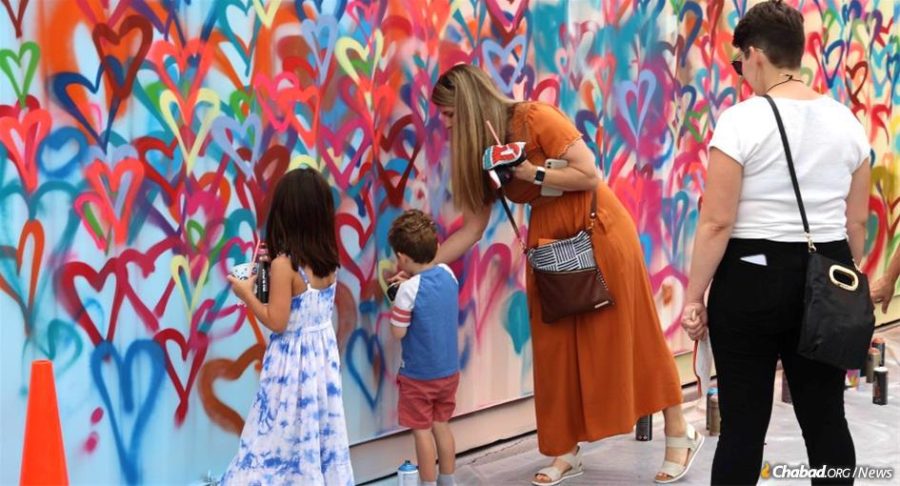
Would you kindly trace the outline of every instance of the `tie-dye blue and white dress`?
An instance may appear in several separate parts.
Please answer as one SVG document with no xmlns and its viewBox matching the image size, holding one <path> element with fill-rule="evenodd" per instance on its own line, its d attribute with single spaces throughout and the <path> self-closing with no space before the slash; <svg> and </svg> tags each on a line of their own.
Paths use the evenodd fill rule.
<svg viewBox="0 0 900 486">
<path fill-rule="evenodd" d="M 332 323 L 336 285 L 323 289 L 313 289 L 301 268 L 301 274 L 308 290 L 292 298 L 288 327 L 282 334 L 273 334 L 264 357 L 259 389 L 242 431 L 239 451 L 222 478 L 222 485 L 354 485 L 342 399 L 340 361 L 336 337 Z"/>
</svg>

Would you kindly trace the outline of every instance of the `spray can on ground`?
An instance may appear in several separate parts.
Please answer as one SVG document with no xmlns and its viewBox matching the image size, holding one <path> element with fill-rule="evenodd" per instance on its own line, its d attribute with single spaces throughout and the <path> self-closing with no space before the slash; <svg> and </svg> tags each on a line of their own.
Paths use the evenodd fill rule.
<svg viewBox="0 0 900 486">
<path fill-rule="evenodd" d="M 637 423 L 635 431 L 636 440 L 641 441 L 648 441 L 652 440 L 652 415 L 648 415 L 640 418 Z"/>
<path fill-rule="evenodd" d="M 408 460 L 406 460 L 398 469 L 397 475 L 398 479 L 398 486 L 418 486 L 419 479 L 417 467 Z"/>
<path fill-rule="evenodd" d="M 872 383 L 874 380 L 874 370 L 880 366 L 881 356 L 880 352 L 877 348 L 873 347 L 869 349 L 866 364 L 866 383 Z"/>
<path fill-rule="evenodd" d="M 717 387 L 710 387 L 707 392 L 706 399 L 706 431 L 710 430 L 711 418 L 710 409 L 711 400 L 712 396 L 717 395 L 718 392 Z"/>
<path fill-rule="evenodd" d="M 880 353 L 880 358 L 878 366 L 881 367 L 885 365 L 885 340 L 881 337 L 877 337 L 872 340 L 871 347 L 876 348 Z"/>
<path fill-rule="evenodd" d="M 719 408 L 719 397 L 716 393 L 716 395 L 712 396 L 710 402 L 710 427 L 709 431 L 711 436 L 718 436 L 720 432 L 721 426 L 721 418 Z"/>
<path fill-rule="evenodd" d="M 888 397 L 888 369 L 885 367 L 879 367 L 874 370 L 873 402 L 873 403 L 879 405 L 887 405 Z"/>
</svg>

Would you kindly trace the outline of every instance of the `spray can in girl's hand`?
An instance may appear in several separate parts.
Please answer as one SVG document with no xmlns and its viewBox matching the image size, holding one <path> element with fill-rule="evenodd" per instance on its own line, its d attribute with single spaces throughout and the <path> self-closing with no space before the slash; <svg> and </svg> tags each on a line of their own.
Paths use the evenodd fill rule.
<svg viewBox="0 0 900 486">
<path fill-rule="evenodd" d="M 262 304 L 268 303 L 270 280 L 270 271 L 271 261 L 269 256 L 267 247 L 265 243 L 260 243 L 259 250 L 257 255 L 256 286 L 256 296 Z"/>
<path fill-rule="evenodd" d="M 418 486 L 419 478 L 417 467 L 407 460 L 398 468 L 397 478 L 398 476 L 398 486 Z"/>
</svg>

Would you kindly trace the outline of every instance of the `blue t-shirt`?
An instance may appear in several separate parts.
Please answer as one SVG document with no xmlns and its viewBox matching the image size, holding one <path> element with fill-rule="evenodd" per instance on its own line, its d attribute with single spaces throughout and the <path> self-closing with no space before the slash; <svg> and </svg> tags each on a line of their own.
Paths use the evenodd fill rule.
<svg viewBox="0 0 900 486">
<path fill-rule="evenodd" d="M 416 380 L 431 380 L 451 376 L 459 371 L 457 327 L 458 317 L 458 299 L 459 285 L 451 269 L 442 263 L 414 276 L 400 285 L 392 308 L 391 324 L 400 327 L 407 327 L 407 332 L 402 341 L 402 359 L 399 374 Z"/>
</svg>

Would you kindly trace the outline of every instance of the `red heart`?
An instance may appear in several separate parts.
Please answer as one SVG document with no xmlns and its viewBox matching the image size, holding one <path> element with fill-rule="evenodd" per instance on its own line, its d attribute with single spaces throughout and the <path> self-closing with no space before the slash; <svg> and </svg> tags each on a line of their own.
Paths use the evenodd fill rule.
<svg viewBox="0 0 900 486">
<path fill-rule="evenodd" d="M 188 41 L 184 46 L 176 46 L 164 38 L 154 43 L 149 53 L 149 58 L 155 67 L 162 82 L 175 94 L 180 106 L 193 106 L 200 89 L 213 61 L 213 45 L 199 38 Z M 188 75 L 186 70 L 189 62 L 197 69 L 189 74 L 191 79 L 187 95 L 189 103 L 184 99 L 182 89 L 184 81 L 181 77 Z M 178 83 L 172 80 L 169 69 L 173 57 L 178 67 L 179 76 Z"/>
<path fill-rule="evenodd" d="M 96 235 L 96 229 L 92 229 L 91 225 L 85 214 L 85 204 L 91 203 L 97 206 L 104 221 L 111 227 L 116 245 L 123 245 L 127 240 L 129 223 L 132 209 L 144 177 L 144 167 L 140 160 L 132 158 L 126 158 L 117 163 L 112 172 L 108 165 L 98 159 L 88 166 L 85 172 L 85 176 L 95 192 L 83 194 L 76 199 L 75 206 L 87 228 L 97 238 L 103 238 L 103 235 Z M 131 175 L 127 192 L 121 193 L 122 180 L 125 175 Z M 98 246 L 103 247 L 101 239 L 97 239 Z"/>
<path fill-rule="evenodd" d="M 325 141 L 325 147 L 320 151 L 320 155 L 327 167 L 338 188 L 346 190 L 351 187 L 351 178 L 356 168 L 359 174 L 366 173 L 361 163 L 364 154 L 369 153 L 371 157 L 372 146 L 370 137 L 371 131 L 367 127 L 362 119 L 357 117 L 340 124 L 340 129 L 334 133 L 327 125 L 320 126 L 320 139 Z M 355 149 L 355 152 L 348 162 L 344 156 L 347 148 Z M 357 140 L 355 134 L 362 131 L 362 137 Z"/>
<path fill-rule="evenodd" d="M 206 173 L 199 182 L 190 184 L 190 190 L 185 193 L 182 199 L 184 203 L 180 225 L 184 230 L 185 246 L 190 261 L 197 256 L 203 256 L 207 257 L 224 237 L 224 227 L 226 216 L 226 210 L 230 197 L 230 189 L 226 181 L 220 178 L 214 173 Z M 192 242 L 190 232 L 198 222 L 202 225 L 202 238 Z"/>
<path fill-rule="evenodd" d="M 113 31 L 106 23 L 97 24 L 93 32 L 93 40 L 109 82 L 113 87 L 113 94 L 120 100 L 124 100 L 130 97 L 132 89 L 137 73 L 148 53 L 152 40 L 153 28 L 149 20 L 141 16 L 134 15 L 126 18 L 119 27 L 118 32 Z M 127 68 L 121 80 L 114 72 L 115 68 L 111 64 L 110 57 L 116 60 L 121 69 Z M 133 31 L 139 35 L 138 44 L 136 49 L 129 43 L 124 41 Z M 115 46 L 109 53 L 103 41 L 104 39 Z"/>
<path fill-rule="evenodd" d="M 99 0 L 99 4 L 96 0 L 75 0 L 78 6 L 86 18 L 90 20 L 92 24 L 96 25 L 102 22 L 106 22 L 111 25 L 116 25 L 119 19 L 131 6 L 131 0 L 120 0 L 117 4 L 115 9 L 110 16 L 106 15 L 109 8 L 109 0 Z M 94 2 L 93 6 L 88 2 Z"/>
<path fill-rule="evenodd" d="M 0 143 L 5 146 L 10 157 L 15 165 L 23 182 L 23 186 L 27 192 L 32 193 L 38 186 L 38 173 L 36 159 L 37 150 L 41 143 L 50 131 L 52 124 L 50 113 L 43 109 L 32 109 L 26 112 L 22 111 L 16 115 L 0 117 Z M 22 112 L 26 114 L 20 122 L 19 118 Z"/>
<path fill-rule="evenodd" d="M 864 103 L 860 99 L 860 93 L 866 84 L 866 80 L 869 75 L 869 66 L 867 60 L 861 60 L 848 70 L 850 71 L 845 74 L 845 81 L 854 109 Z M 856 74 L 861 72 L 862 74 L 861 78 Z"/>
<path fill-rule="evenodd" d="M 30 248 L 27 241 L 31 240 L 31 262 L 27 265 L 31 277 L 27 283 L 27 299 L 15 292 L 12 285 L 0 274 L 0 289 L 14 299 L 19 306 L 26 324 L 26 336 L 31 328 L 31 320 L 37 286 L 41 270 L 45 245 L 45 236 L 42 224 L 39 220 L 28 220 L 23 227 L 19 239 L 18 246 L 14 249 L 8 247 L 9 252 L 14 252 L 16 256 L 16 264 L 17 276 L 21 278 L 22 267 L 26 263 L 24 260 L 26 248 Z"/>
<path fill-rule="evenodd" d="M 402 205 L 404 193 L 415 161 L 422 146 L 425 130 L 421 120 L 416 120 L 412 113 L 400 118 L 392 125 L 388 134 L 381 142 L 381 148 L 388 152 L 393 152 L 398 158 L 408 161 L 404 172 L 399 175 L 399 180 L 396 185 L 392 181 L 392 175 L 397 173 L 387 171 L 383 165 L 378 160 L 378 175 L 387 193 L 387 203 L 393 206 L 398 207 Z M 411 153 L 406 153 L 403 145 L 404 137 L 401 136 L 407 126 L 411 126 L 413 130 L 412 139 L 417 141 Z"/>
<path fill-rule="evenodd" d="M 126 254 L 130 251 L 137 254 L 135 250 L 127 250 L 121 256 L 112 258 L 106 262 L 99 272 L 84 262 L 78 261 L 66 262 L 59 270 L 59 293 L 63 306 L 85 331 L 92 342 L 95 346 L 105 340 L 113 343 L 118 321 L 119 312 L 123 303 L 127 299 L 133 306 L 138 316 L 153 333 L 158 326 L 156 318 L 135 293 L 129 283 L 125 264 L 128 260 Z M 108 303 L 110 307 L 109 322 L 105 337 L 101 334 L 85 307 L 75 287 L 75 279 L 79 277 L 84 278 L 94 290 L 100 291 L 111 276 L 115 279 L 115 290 L 112 301 Z"/>
<path fill-rule="evenodd" d="M 144 253 L 140 253 L 133 249 L 129 249 L 123 252 L 123 256 L 128 258 L 124 265 L 129 285 L 132 289 L 141 288 L 141 297 L 145 302 L 156 302 L 153 312 L 156 317 L 162 317 L 166 309 L 176 283 L 171 278 L 171 270 L 169 264 L 171 256 L 161 265 L 157 265 L 157 260 L 164 254 L 170 251 L 182 251 L 180 243 L 176 238 L 165 238 L 160 240 Z M 147 290 L 140 287 L 140 283 L 149 279 L 151 275 L 162 269 L 168 282 L 158 298 L 146 295 Z M 131 272 L 129 265 L 135 265 L 140 272 L 137 276 Z M 153 280 L 155 284 L 160 280 Z"/>
<path fill-rule="evenodd" d="M 260 102 L 265 118 L 280 132 L 284 132 L 289 125 L 294 127 L 307 146 L 313 146 L 318 126 L 318 105 L 320 97 L 319 89 L 316 85 L 311 85 L 301 88 L 298 76 L 292 72 L 283 72 L 271 79 L 263 73 L 257 73 L 253 80 L 253 85 L 257 92 L 257 98 Z M 296 115 L 295 106 L 299 103 L 310 108 L 313 118 L 309 127 L 304 126 Z M 283 82 L 287 82 L 288 86 L 280 87 Z M 315 100 L 315 104 L 307 105 L 311 100 Z"/>
<path fill-rule="evenodd" d="M 243 207 L 255 210 L 258 227 L 261 228 L 267 216 L 277 182 L 287 171 L 290 164 L 290 151 L 282 145 L 274 145 L 268 148 L 254 167 L 254 178 L 249 180 L 240 172 L 234 182 L 236 195 Z"/>
<path fill-rule="evenodd" d="M 223 402 L 216 396 L 213 386 L 215 382 L 220 379 L 235 381 L 240 378 L 254 361 L 262 362 L 265 352 L 265 344 L 255 344 L 242 353 L 238 360 L 220 359 L 211 360 L 202 366 L 199 377 L 199 394 L 205 410 L 210 419 L 226 431 L 239 436 L 244 426 L 244 421 L 241 415 Z"/>
<path fill-rule="evenodd" d="M 357 235 L 360 254 L 351 256 L 343 243 L 339 245 L 339 254 L 342 266 L 348 269 L 358 281 L 361 289 L 364 289 L 373 277 L 375 269 L 374 259 L 368 269 L 364 270 L 357 264 L 366 246 L 369 242 L 374 232 L 374 224 L 370 222 L 364 229 L 362 222 L 353 215 L 346 213 L 338 213 L 335 219 L 336 231 L 339 239 L 343 240 L 342 228 L 348 227 L 354 231 Z M 370 202 L 367 199 L 366 203 L 367 213 L 370 218 L 374 218 L 375 214 Z M 364 299 L 363 294 L 359 298 Z"/>
<path fill-rule="evenodd" d="M 466 277 L 460 290 L 460 302 L 469 302 L 473 306 L 476 334 L 477 339 L 480 340 L 485 325 L 489 322 L 496 322 L 496 319 L 491 319 L 492 313 L 499 304 L 502 292 L 507 286 L 508 280 L 513 273 L 511 265 L 512 257 L 509 245 L 501 243 L 494 243 L 482 254 L 479 248 L 474 249 L 470 260 L 467 266 Z"/>
<path fill-rule="evenodd" d="M 522 19 L 524 13 L 528 5 L 528 0 L 508 0 L 504 2 L 500 0 L 487 0 L 487 10 L 495 25 L 499 25 L 506 36 L 510 36 L 517 31 Z M 501 4 L 506 2 L 506 6 Z"/>
<path fill-rule="evenodd" d="M 205 335 L 192 332 L 190 341 L 186 341 L 183 335 L 175 329 L 170 328 L 159 331 L 154 337 L 155 340 L 165 352 L 166 368 L 180 401 L 175 413 L 175 420 L 176 426 L 182 425 L 188 411 L 189 397 L 193 384 L 203 362 L 208 349 L 209 341 Z M 181 359 L 185 362 L 188 358 L 188 352 L 194 352 L 186 384 L 183 384 L 173 365 L 172 356 L 167 345 L 170 341 L 175 342 L 181 350 Z"/>
<path fill-rule="evenodd" d="M 149 159 L 148 154 L 159 150 L 166 161 L 172 162 L 178 142 L 174 137 L 168 145 L 157 137 L 145 136 L 134 140 L 133 145 L 137 149 L 146 179 L 159 186 L 164 196 L 164 201 L 168 208 L 171 215 L 175 220 L 179 220 L 178 194 L 183 190 L 185 173 L 184 166 L 178 171 L 173 179 L 169 179 L 158 171 Z"/>
</svg>

